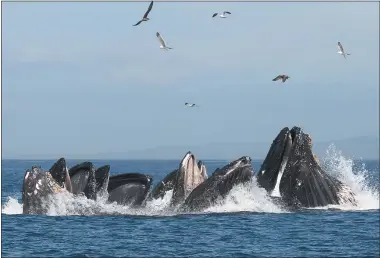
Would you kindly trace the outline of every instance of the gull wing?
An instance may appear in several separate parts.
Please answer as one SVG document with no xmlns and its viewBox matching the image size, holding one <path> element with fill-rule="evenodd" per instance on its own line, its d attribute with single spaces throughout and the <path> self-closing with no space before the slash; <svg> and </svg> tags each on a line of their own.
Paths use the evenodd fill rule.
<svg viewBox="0 0 380 258">
<path fill-rule="evenodd" d="M 144 16 L 142 17 L 147 18 L 148 15 L 152 9 L 153 5 L 153 1 L 152 0 L 148 8 L 148 9 L 144 15 Z"/>
<path fill-rule="evenodd" d="M 141 19 L 140 21 L 133 25 L 133 26 L 137 26 L 138 25 L 143 21 Z"/>
<path fill-rule="evenodd" d="M 338 47 L 341 52 L 344 53 L 344 50 L 342 45 L 339 41 L 338 43 Z"/>
<path fill-rule="evenodd" d="M 163 47 L 166 47 L 166 44 L 164 40 L 158 31 L 157 33 L 156 31 L 156 35 L 158 39 Z"/>
</svg>

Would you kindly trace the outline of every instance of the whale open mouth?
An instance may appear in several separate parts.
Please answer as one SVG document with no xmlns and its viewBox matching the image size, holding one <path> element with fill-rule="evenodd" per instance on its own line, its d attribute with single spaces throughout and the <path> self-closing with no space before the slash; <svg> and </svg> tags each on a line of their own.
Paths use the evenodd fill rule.
<svg viewBox="0 0 380 258">
<path fill-rule="evenodd" d="M 263 163 L 261 168 L 257 174 L 257 181 L 259 185 L 267 190 L 271 197 L 280 198 L 284 198 L 283 193 L 286 193 L 287 197 L 291 202 L 291 195 L 297 191 L 306 191 L 309 195 L 307 201 L 302 199 L 304 195 L 298 194 L 297 198 L 301 200 L 305 205 L 312 205 L 334 203 L 336 199 L 333 192 L 329 190 L 330 186 L 339 185 L 330 176 L 323 171 L 317 158 L 312 150 L 312 140 L 310 135 L 302 131 L 300 127 L 295 126 L 290 131 L 288 127 L 283 128 L 273 142 L 271 147 Z"/>
<path fill-rule="evenodd" d="M 207 175 L 206 170 L 202 170 L 202 163 L 200 167 L 198 165 L 195 157 L 189 150 L 186 154 L 180 163 L 176 178 L 174 185 L 173 192 L 172 205 L 183 201 L 196 187 L 207 179 Z"/>
<path fill-rule="evenodd" d="M 190 152 L 188 152 L 185 156 L 181 163 L 181 167 L 179 171 L 179 177 L 183 177 L 183 181 L 185 197 L 197 186 L 205 180 L 204 175 L 202 175 L 202 172 L 198 165 L 194 155 Z"/>
<path fill-rule="evenodd" d="M 328 174 L 321 166 L 317 158 L 312 150 L 312 140 L 309 134 L 303 132 L 300 127 L 295 126 L 290 130 L 287 128 L 282 129 L 273 142 L 271 147 L 257 175 L 257 181 L 260 186 L 266 189 L 270 196 L 280 200 L 288 206 L 299 207 L 312 207 L 325 206 L 329 204 L 338 204 L 348 202 L 352 204 L 356 203 L 354 195 L 348 187 L 338 179 Z"/>
</svg>

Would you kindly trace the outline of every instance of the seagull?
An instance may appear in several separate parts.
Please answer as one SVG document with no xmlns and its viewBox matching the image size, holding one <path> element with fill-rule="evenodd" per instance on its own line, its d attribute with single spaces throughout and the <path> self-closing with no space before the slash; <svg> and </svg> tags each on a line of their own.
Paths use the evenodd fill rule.
<svg viewBox="0 0 380 258">
<path fill-rule="evenodd" d="M 164 50 L 172 49 L 172 48 L 167 46 L 165 41 L 162 36 L 161 36 L 159 32 L 156 32 L 156 35 L 158 39 L 159 40 L 161 45 L 160 44 L 160 49 L 166 49 Z"/>
<path fill-rule="evenodd" d="M 232 13 L 228 11 L 224 11 L 223 13 L 219 15 L 221 18 L 227 18 L 226 14 L 230 14 Z M 213 18 L 218 15 L 218 13 L 214 13 L 212 17 Z"/>
<path fill-rule="evenodd" d="M 198 105 L 189 103 L 187 103 L 186 101 L 185 106 L 192 107 L 200 107 Z"/>
<path fill-rule="evenodd" d="M 283 84 L 287 79 L 291 78 L 287 75 L 278 75 L 277 77 L 272 80 L 272 81 L 276 81 L 280 79 L 282 79 Z"/>
<path fill-rule="evenodd" d="M 344 56 L 345 60 L 346 59 L 346 55 L 352 55 L 349 53 L 345 53 L 342 45 L 339 41 L 338 43 L 338 47 L 339 51 L 338 52 L 336 52 Z"/>
<path fill-rule="evenodd" d="M 151 10 L 153 6 L 153 2 L 152 0 L 148 8 L 148 9 L 141 20 L 134 25 L 132 26 L 136 26 L 140 24 L 140 23 L 144 21 L 148 21 L 149 20 L 148 15 Z"/>
</svg>

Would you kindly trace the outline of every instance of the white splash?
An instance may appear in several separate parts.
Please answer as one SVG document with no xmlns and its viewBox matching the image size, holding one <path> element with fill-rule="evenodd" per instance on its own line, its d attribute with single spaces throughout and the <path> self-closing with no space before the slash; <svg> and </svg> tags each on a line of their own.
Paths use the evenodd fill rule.
<svg viewBox="0 0 380 258">
<path fill-rule="evenodd" d="M 337 178 L 348 186 L 353 192 L 358 203 L 358 206 L 356 207 L 350 204 L 334 205 L 328 206 L 328 208 L 337 208 L 347 210 L 368 210 L 379 209 L 379 185 L 377 184 L 371 186 L 370 181 L 374 179 L 371 178 L 371 173 L 365 168 L 365 164 L 363 163 L 361 168 L 357 171 L 354 171 L 354 160 L 347 158 L 342 155 L 341 151 L 337 150 L 335 145 L 331 144 L 328 148 L 326 152 L 326 158 L 323 165 L 329 173 L 333 176 Z"/>
<path fill-rule="evenodd" d="M 271 199 L 264 188 L 260 188 L 257 184 L 255 178 L 252 181 L 246 184 L 236 185 L 229 193 L 224 200 L 222 200 L 217 204 L 205 210 L 205 212 L 212 212 L 217 213 L 226 212 L 239 212 L 243 211 L 256 212 L 279 213 L 285 213 L 286 211 L 277 206 Z"/>
<path fill-rule="evenodd" d="M 2 213 L 10 215 L 17 214 L 22 214 L 23 212 L 23 204 L 18 202 L 19 201 L 15 198 L 9 197 L 8 198 L 7 202 L 3 205 L 2 209 Z"/>
</svg>

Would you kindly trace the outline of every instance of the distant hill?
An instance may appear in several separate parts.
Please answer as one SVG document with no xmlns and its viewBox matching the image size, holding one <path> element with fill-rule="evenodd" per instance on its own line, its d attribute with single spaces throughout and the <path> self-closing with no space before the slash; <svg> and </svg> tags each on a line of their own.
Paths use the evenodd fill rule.
<svg viewBox="0 0 380 258">
<path fill-rule="evenodd" d="M 87 154 L 64 156 L 69 159 L 173 159 L 177 160 L 182 158 L 185 153 L 190 150 L 196 155 L 198 159 L 212 159 L 231 160 L 246 155 L 250 156 L 253 159 L 264 159 L 269 149 L 272 142 L 254 142 L 234 143 L 211 143 L 199 145 L 187 146 L 163 146 L 141 150 L 137 150 L 124 152 L 112 152 L 92 154 L 90 153 Z M 379 160 L 379 137 L 357 137 L 340 140 L 320 142 L 313 142 L 313 151 L 317 156 L 322 158 L 326 156 L 326 151 L 331 143 L 335 145 L 337 150 L 341 151 L 344 156 L 357 159 L 361 158 Z M 46 155 L 20 155 L 16 157 L 12 156 L 10 157 L 3 154 L 3 159 L 11 158 L 22 159 L 54 159 L 61 155 Z"/>
<path fill-rule="evenodd" d="M 123 153 L 105 153 L 97 155 L 93 158 L 131 159 L 180 159 L 186 152 L 190 150 L 198 157 L 202 159 L 224 159 L 228 160 L 242 156 L 247 155 L 255 159 L 262 159 L 266 156 L 272 142 L 246 142 L 244 143 L 213 143 L 189 146 L 165 146 L 134 151 L 130 151 Z M 370 159 L 379 159 L 379 138 L 375 137 L 357 137 L 346 139 L 333 141 L 317 142 L 313 143 L 313 150 L 316 155 L 323 158 L 326 154 L 326 151 L 332 142 L 335 145 L 337 150 L 341 151 L 344 156 L 357 158 Z"/>
</svg>

